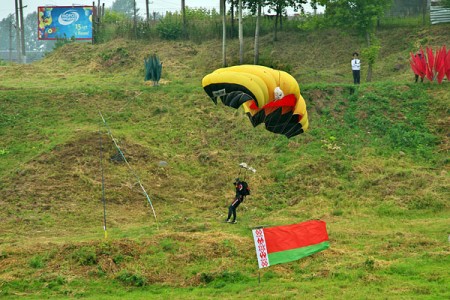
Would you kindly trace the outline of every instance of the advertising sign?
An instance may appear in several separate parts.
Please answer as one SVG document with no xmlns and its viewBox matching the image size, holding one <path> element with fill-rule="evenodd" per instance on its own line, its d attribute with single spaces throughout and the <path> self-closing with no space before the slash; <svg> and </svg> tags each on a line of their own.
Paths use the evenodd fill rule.
<svg viewBox="0 0 450 300">
<path fill-rule="evenodd" d="M 77 40 L 85 40 L 92 39 L 92 24 L 93 6 L 48 6 L 44 7 L 38 7 L 38 40 L 54 40 L 60 38 L 65 38 L 69 39 L 73 38 Z"/>
</svg>

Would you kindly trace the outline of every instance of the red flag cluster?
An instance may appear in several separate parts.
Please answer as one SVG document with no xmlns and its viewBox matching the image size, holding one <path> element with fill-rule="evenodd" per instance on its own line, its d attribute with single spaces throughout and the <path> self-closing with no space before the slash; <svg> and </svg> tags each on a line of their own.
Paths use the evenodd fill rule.
<svg viewBox="0 0 450 300">
<path fill-rule="evenodd" d="M 410 53 L 411 57 L 410 63 L 412 69 L 414 73 L 423 79 L 425 77 L 432 82 L 435 78 L 440 84 L 445 76 L 450 82 L 450 50 L 447 52 L 445 44 L 442 48 L 437 49 L 434 54 L 432 48 L 426 47 L 426 54 L 422 47 L 417 54 Z"/>
</svg>

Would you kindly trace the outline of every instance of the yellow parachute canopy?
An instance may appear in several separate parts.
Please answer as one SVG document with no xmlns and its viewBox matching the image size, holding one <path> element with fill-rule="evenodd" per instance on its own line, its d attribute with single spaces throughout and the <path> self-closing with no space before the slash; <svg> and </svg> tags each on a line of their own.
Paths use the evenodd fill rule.
<svg viewBox="0 0 450 300">
<path fill-rule="evenodd" d="M 294 77 L 283 71 L 257 65 L 241 65 L 218 69 L 203 78 L 202 85 L 205 91 L 216 104 L 219 97 L 225 105 L 236 109 L 242 105 L 251 122 L 255 126 L 264 123 L 267 130 L 275 133 L 282 134 L 289 138 L 302 133 L 308 129 L 308 118 L 306 108 L 306 104 L 300 93 L 300 89 L 298 84 Z"/>
</svg>

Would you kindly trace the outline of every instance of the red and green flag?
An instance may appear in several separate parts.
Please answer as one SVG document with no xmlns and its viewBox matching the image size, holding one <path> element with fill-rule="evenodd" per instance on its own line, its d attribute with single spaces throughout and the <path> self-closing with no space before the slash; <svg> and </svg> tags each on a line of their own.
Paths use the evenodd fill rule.
<svg viewBox="0 0 450 300">
<path fill-rule="evenodd" d="M 271 265 L 289 262 L 305 257 L 329 248 L 328 235 L 326 229 L 326 222 L 318 220 L 313 220 L 291 225 L 256 229 L 252 230 L 254 239 L 259 268 L 267 267 Z"/>
</svg>

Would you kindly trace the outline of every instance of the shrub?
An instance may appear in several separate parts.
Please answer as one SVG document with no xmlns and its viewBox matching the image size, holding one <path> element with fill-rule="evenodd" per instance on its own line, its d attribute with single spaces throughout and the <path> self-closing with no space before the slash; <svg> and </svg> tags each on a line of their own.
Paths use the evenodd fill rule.
<svg viewBox="0 0 450 300">
<path fill-rule="evenodd" d="M 44 262 L 44 258 L 42 256 L 38 255 L 32 257 L 29 262 L 30 267 L 38 269 L 39 268 L 43 268 L 45 264 Z"/>
<path fill-rule="evenodd" d="M 146 278 L 144 277 L 140 274 L 135 274 L 125 270 L 124 270 L 119 273 L 119 275 L 115 278 L 124 284 L 131 286 L 142 287 L 140 286 L 145 286 L 147 282 Z"/>
<path fill-rule="evenodd" d="M 93 265 L 97 263 L 97 259 L 96 252 L 94 247 L 83 247 L 73 252 L 72 257 L 75 261 L 81 265 Z"/>
<path fill-rule="evenodd" d="M 156 28 L 160 38 L 166 40 L 176 40 L 182 37 L 182 25 L 176 20 L 167 19 L 167 20 L 162 21 L 158 24 Z"/>
</svg>

